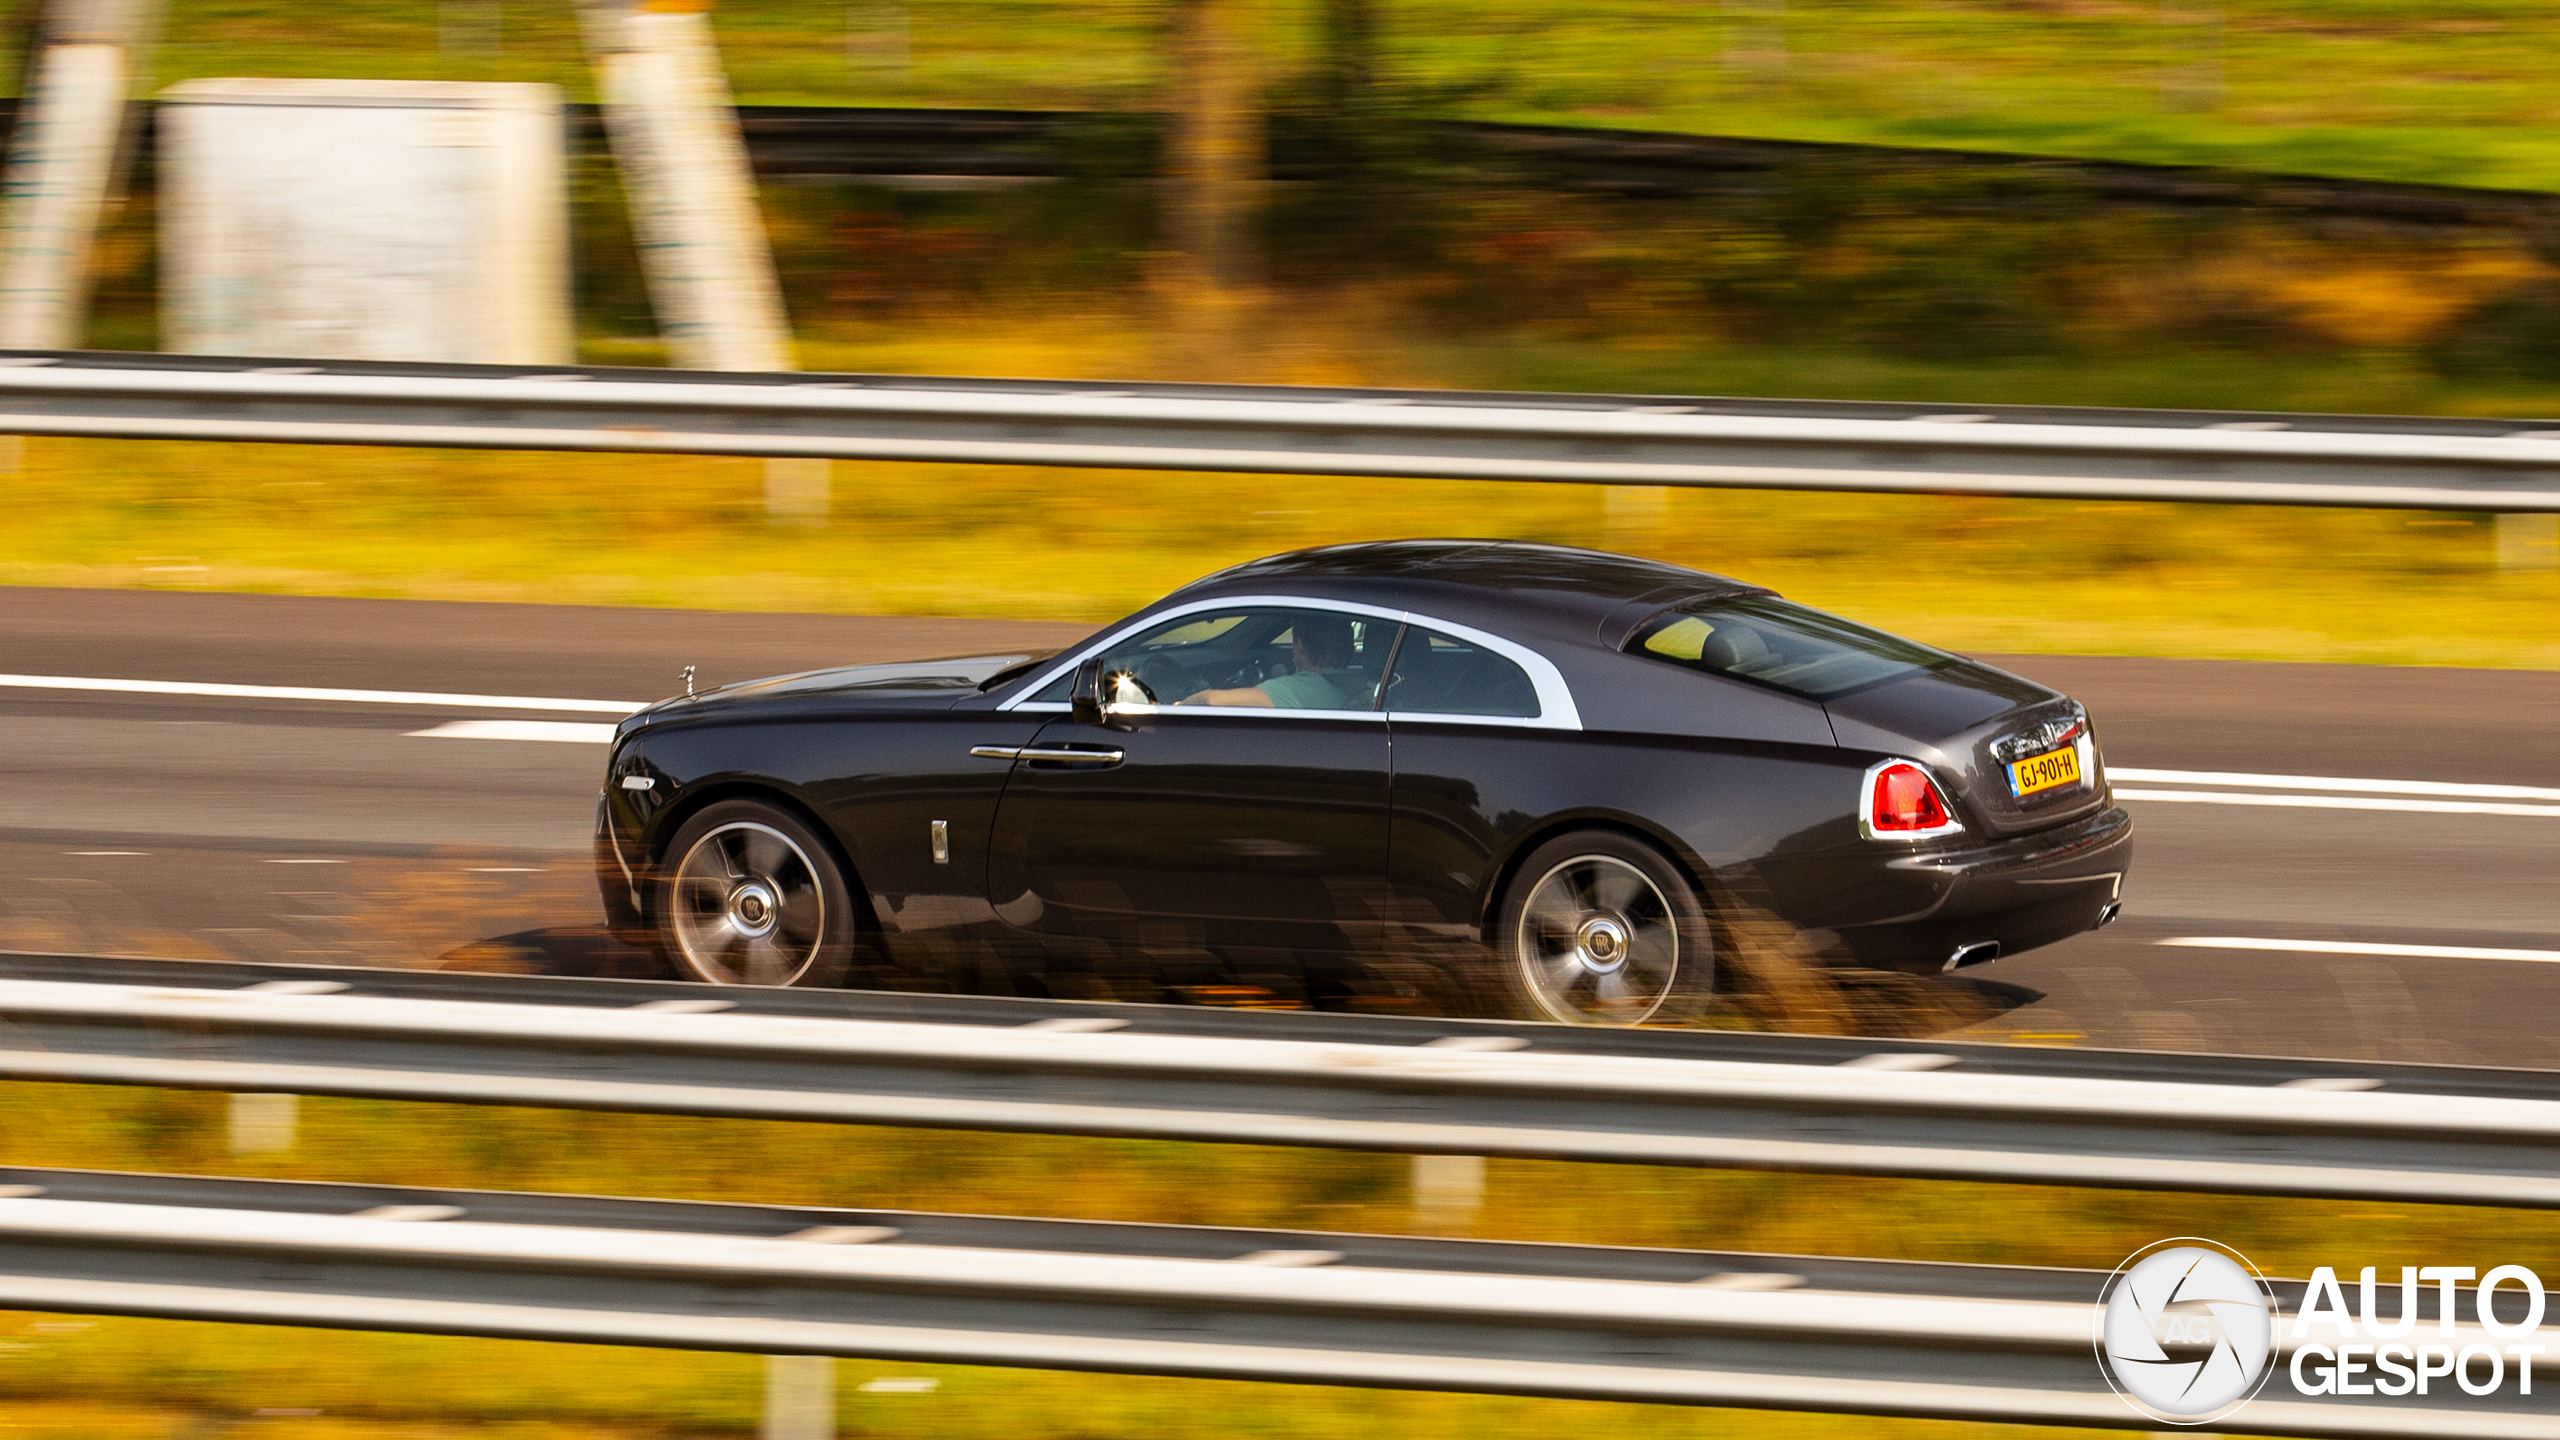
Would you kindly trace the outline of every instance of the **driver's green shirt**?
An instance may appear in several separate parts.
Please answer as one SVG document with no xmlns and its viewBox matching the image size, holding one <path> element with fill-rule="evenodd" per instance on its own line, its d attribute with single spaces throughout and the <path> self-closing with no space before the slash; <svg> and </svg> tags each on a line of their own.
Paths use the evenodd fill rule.
<svg viewBox="0 0 2560 1440">
<path fill-rule="evenodd" d="M 1265 681 L 1257 687 L 1270 698 L 1275 709 L 1343 710 L 1352 708 L 1347 691 L 1327 672 L 1299 672 Z"/>
</svg>

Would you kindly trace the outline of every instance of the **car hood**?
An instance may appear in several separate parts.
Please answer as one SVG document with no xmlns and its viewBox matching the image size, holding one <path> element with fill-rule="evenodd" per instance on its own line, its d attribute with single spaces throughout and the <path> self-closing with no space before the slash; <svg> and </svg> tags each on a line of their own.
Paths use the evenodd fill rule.
<svg viewBox="0 0 2560 1440">
<path fill-rule="evenodd" d="M 912 702 L 932 698 L 954 699 L 977 691 L 985 681 L 1009 669 L 1043 657 L 1041 652 L 1022 652 L 816 669 L 730 684 L 694 695 L 674 697 L 649 707 L 632 718 L 668 718 L 764 701 L 827 697 Z"/>
</svg>

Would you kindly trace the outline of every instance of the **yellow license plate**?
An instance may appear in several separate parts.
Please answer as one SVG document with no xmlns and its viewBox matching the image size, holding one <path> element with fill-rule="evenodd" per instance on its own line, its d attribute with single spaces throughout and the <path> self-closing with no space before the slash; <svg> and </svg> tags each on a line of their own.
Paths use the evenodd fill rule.
<svg viewBox="0 0 2560 1440">
<path fill-rule="evenodd" d="M 2014 795 L 2021 797 L 2079 781 L 2081 776 L 2076 746 L 2068 746 L 2010 764 L 2007 768 Z"/>
</svg>

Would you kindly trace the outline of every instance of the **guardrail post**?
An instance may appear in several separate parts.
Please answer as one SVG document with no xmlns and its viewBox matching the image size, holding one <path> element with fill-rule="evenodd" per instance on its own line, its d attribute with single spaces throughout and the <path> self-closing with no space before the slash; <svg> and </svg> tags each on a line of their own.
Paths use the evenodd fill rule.
<svg viewBox="0 0 2560 1440">
<path fill-rule="evenodd" d="M 764 499 L 768 520 L 787 525 L 823 526 L 827 519 L 831 495 L 831 461 L 821 458 L 797 458 L 777 457 L 766 460 Z"/>
<path fill-rule="evenodd" d="M 820 1355 L 772 1355 L 765 1358 L 765 1402 L 759 1440 L 836 1440 L 836 1363 L 833 1357 Z"/>
<path fill-rule="evenodd" d="M 2503 513 L 2496 516 L 2496 545 L 2498 568 L 2502 571 L 2532 571 L 2560 569 L 2560 514 L 2542 513 Z"/>
<path fill-rule="evenodd" d="M 652 302 L 674 366 L 727 372 L 791 370 L 789 334 L 744 145 L 708 20 L 709 0 L 582 0 L 580 14 L 615 159 L 622 174 Z"/>
<path fill-rule="evenodd" d="M 1621 550 L 1642 550 L 1660 542 L 1668 523 L 1670 487 L 1613 485 L 1604 487 L 1604 535 L 1607 548 Z"/>
<path fill-rule="evenodd" d="M 1484 1156 L 1419 1154 L 1412 1156 L 1411 1173 L 1413 1212 L 1416 1228 L 1435 1233 L 1460 1231 L 1471 1227 L 1482 1204 L 1486 1186 L 1486 1161 Z"/>
<path fill-rule="evenodd" d="M 134 68 L 133 52 L 146 42 L 161 0 L 53 0 L 46 8 L 39 48 L 27 69 L 26 94 L 8 144 L 4 208 L 0 208 L 0 348 L 66 349 L 81 345 L 89 256 L 101 210 L 109 198 L 125 128 L 127 92 Z"/>
<path fill-rule="evenodd" d="M 298 1096 L 290 1093 L 234 1093 L 229 1096 L 228 1147 L 232 1154 L 258 1154 L 288 1152 L 295 1146 L 298 1123 Z"/>
</svg>

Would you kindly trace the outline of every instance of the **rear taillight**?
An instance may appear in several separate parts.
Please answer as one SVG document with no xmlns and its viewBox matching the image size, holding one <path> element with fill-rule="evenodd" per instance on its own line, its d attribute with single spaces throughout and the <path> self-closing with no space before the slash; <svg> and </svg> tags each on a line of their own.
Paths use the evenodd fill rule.
<svg viewBox="0 0 2560 1440">
<path fill-rule="evenodd" d="M 1861 832 L 1868 838 L 1919 839 L 1955 833 L 1964 828 L 1953 816 L 1945 798 L 1926 769 L 1907 761 L 1887 761 L 1872 768 L 1866 775 L 1860 810 Z"/>
<path fill-rule="evenodd" d="M 1945 804 L 1929 777 L 1915 766 L 1904 764 L 1890 767 L 1879 775 L 1869 822 L 1881 832 L 1929 830 L 1946 825 L 1949 819 Z"/>
</svg>

